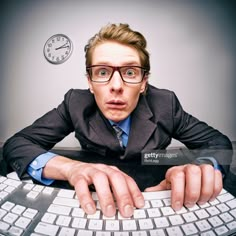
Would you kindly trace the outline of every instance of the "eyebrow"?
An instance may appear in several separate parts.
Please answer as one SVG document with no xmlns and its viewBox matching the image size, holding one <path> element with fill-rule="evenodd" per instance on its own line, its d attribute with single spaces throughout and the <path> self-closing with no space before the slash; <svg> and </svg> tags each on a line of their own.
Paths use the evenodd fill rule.
<svg viewBox="0 0 236 236">
<path fill-rule="evenodd" d="M 136 61 L 131 61 L 129 62 L 125 62 L 120 65 L 121 66 L 132 66 L 130 65 L 136 66 L 134 65 L 139 66 L 139 63 Z M 115 65 L 113 65 L 109 62 L 105 61 L 107 62 L 103 61 L 100 61 L 102 62 L 98 62 L 94 65 L 102 65 L 113 66 Z"/>
</svg>

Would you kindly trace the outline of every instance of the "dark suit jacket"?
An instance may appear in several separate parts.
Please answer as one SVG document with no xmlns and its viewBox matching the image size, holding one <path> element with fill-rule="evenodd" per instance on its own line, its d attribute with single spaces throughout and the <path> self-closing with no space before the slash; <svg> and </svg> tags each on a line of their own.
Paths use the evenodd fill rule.
<svg viewBox="0 0 236 236">
<path fill-rule="evenodd" d="M 206 151 L 232 149 L 231 143 L 227 137 L 215 129 L 200 121 L 183 110 L 177 98 L 173 92 L 162 89 L 158 89 L 149 85 L 146 95 L 141 95 L 137 106 L 131 116 L 132 121 L 128 144 L 125 150 L 120 147 L 114 131 L 110 124 L 104 117 L 99 110 L 95 102 L 93 94 L 88 90 L 71 89 L 65 96 L 64 100 L 57 108 L 52 110 L 37 120 L 31 125 L 17 133 L 6 142 L 4 146 L 4 157 L 8 164 L 21 176 L 24 174 L 28 165 L 34 158 L 50 149 L 58 142 L 70 133 L 75 131 L 75 136 L 80 142 L 84 155 L 72 158 L 82 158 L 83 161 L 102 162 L 119 166 L 119 165 L 133 177 L 134 177 L 140 186 L 155 184 L 163 178 L 167 167 L 153 166 L 142 166 L 140 157 L 142 152 L 147 151 L 164 149 L 171 143 L 171 139 L 174 138 L 180 141 L 190 149 L 198 149 Z M 228 167 L 224 162 L 221 156 L 214 155 L 227 173 Z"/>
</svg>

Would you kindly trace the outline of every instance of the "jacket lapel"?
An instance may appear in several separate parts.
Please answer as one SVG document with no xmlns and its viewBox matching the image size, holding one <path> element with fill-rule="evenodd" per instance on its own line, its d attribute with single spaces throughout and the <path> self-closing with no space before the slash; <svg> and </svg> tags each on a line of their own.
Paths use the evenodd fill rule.
<svg viewBox="0 0 236 236">
<path fill-rule="evenodd" d="M 134 111 L 132 115 L 131 128 L 129 136 L 128 144 L 124 155 L 123 158 L 127 158 L 132 156 L 134 154 L 140 153 L 143 149 L 153 133 L 156 129 L 157 125 L 149 119 L 153 116 L 153 115 L 147 103 L 146 98 L 145 96 L 141 96 L 138 105 Z"/>
<path fill-rule="evenodd" d="M 120 151 L 120 146 L 117 138 L 114 132 L 115 132 L 109 123 L 103 116 L 98 109 L 92 118 L 90 119 L 89 124 L 92 129 L 91 132 L 93 136 L 90 138 L 96 143 L 101 144 L 101 145 L 109 148 L 112 150 L 116 151 Z"/>
</svg>

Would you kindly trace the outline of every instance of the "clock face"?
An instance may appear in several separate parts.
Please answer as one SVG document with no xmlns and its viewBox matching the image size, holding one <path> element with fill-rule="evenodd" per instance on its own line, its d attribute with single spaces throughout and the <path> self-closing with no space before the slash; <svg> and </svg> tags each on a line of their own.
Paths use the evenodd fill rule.
<svg viewBox="0 0 236 236">
<path fill-rule="evenodd" d="M 72 43 L 68 36 L 67 36 L 63 34 L 58 34 L 54 35 L 48 39 L 44 46 L 44 55 L 45 57 L 50 63 L 55 64 L 60 64 L 66 61 L 70 56 L 72 52 Z"/>
</svg>

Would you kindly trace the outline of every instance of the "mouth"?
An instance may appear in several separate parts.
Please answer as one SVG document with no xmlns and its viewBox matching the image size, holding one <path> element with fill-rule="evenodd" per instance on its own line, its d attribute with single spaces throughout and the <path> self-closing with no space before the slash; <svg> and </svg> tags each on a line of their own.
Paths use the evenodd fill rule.
<svg viewBox="0 0 236 236">
<path fill-rule="evenodd" d="M 120 100 L 113 99 L 111 100 L 110 100 L 105 104 L 109 107 L 107 108 L 116 109 L 123 109 L 125 107 L 126 103 L 124 101 Z"/>
</svg>

